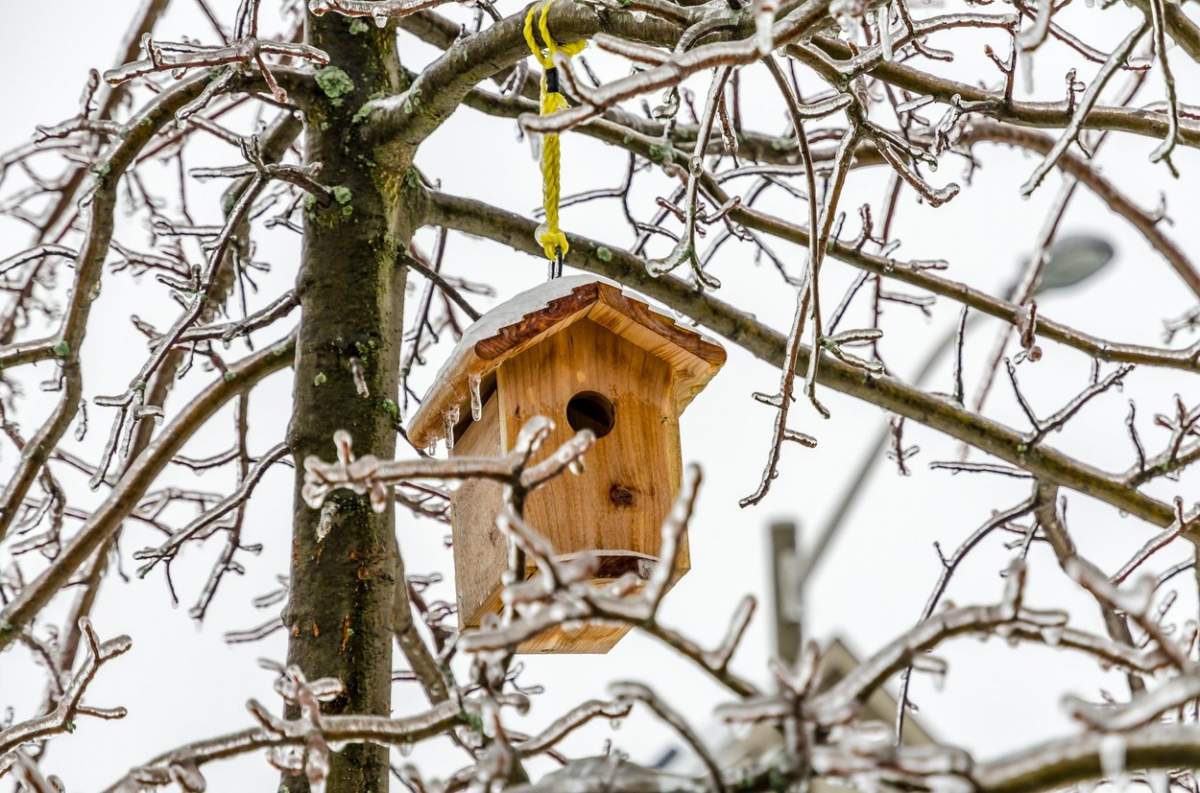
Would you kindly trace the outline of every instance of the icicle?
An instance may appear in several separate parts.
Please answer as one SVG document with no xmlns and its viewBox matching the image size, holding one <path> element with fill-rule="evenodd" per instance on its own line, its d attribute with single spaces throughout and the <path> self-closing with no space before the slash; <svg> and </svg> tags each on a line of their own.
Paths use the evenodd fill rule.
<svg viewBox="0 0 1200 793">
<path fill-rule="evenodd" d="M 748 738 L 753 728 L 752 724 L 748 722 L 742 722 L 728 722 L 729 730 L 735 739 L 742 740 Z"/>
<path fill-rule="evenodd" d="M 768 55 L 774 48 L 773 33 L 772 29 L 778 6 L 777 0 L 756 0 L 753 7 L 756 30 L 756 45 L 759 55 L 764 56 Z"/>
<path fill-rule="evenodd" d="M 1055 625 L 1042 628 L 1040 634 L 1043 641 L 1050 647 L 1055 647 L 1059 645 L 1063 638 L 1065 627 L 1060 625 Z"/>
<path fill-rule="evenodd" d="M 1023 88 L 1026 93 L 1032 93 L 1034 89 L 1033 58 L 1028 52 L 1020 51 L 1017 56 L 1018 60 L 1018 70 L 1021 72 L 1023 80 Z"/>
<path fill-rule="evenodd" d="M 454 446 L 454 432 L 460 417 L 460 410 L 456 402 L 455 404 L 443 413 L 443 418 L 447 451 L 452 453 Z"/>
<path fill-rule="evenodd" d="M 481 377 L 478 373 L 469 374 L 468 381 L 470 396 L 471 413 L 473 421 L 480 421 L 482 417 Z"/>
<path fill-rule="evenodd" d="M 1148 773 L 1148 783 L 1152 793 L 1168 793 L 1169 787 L 1169 778 L 1166 772 L 1159 770 L 1153 770 Z"/>
<path fill-rule="evenodd" d="M 890 5 L 886 3 L 876 10 L 876 18 L 878 31 L 883 58 L 885 62 L 890 62 L 894 60 L 893 46 L 890 27 Z"/>
<path fill-rule="evenodd" d="M 426 445 L 426 454 L 431 457 L 436 456 L 437 450 L 438 438 L 431 436 Z"/>
<path fill-rule="evenodd" d="M 1015 619 L 1021 608 L 1025 582 L 1026 568 L 1023 560 L 1015 559 L 1008 567 L 1005 573 L 1005 587 L 1002 600 L 1000 604 L 1007 619 Z"/>
<path fill-rule="evenodd" d="M 332 529 L 334 516 L 337 509 L 336 502 L 331 500 L 325 502 L 321 509 L 318 523 L 316 529 L 316 534 L 317 542 L 320 543 L 326 538 Z"/>
<path fill-rule="evenodd" d="M 193 762 L 186 764 L 173 764 L 169 766 L 168 772 L 173 780 L 181 788 L 189 793 L 202 793 L 206 787 L 206 780 Z"/>
<path fill-rule="evenodd" d="M 935 691 L 941 692 L 944 688 L 949 666 L 945 660 L 934 656 L 919 656 L 913 659 L 913 670 L 930 675 Z"/>
<path fill-rule="evenodd" d="M 773 407 L 781 407 L 783 400 L 780 394 L 769 395 L 762 392 L 752 392 L 752 398 L 761 403 Z"/>
<path fill-rule="evenodd" d="M 995 630 L 995 634 L 1006 641 L 1009 646 L 1016 647 L 1020 642 L 1020 637 L 1011 623 L 1006 623 L 998 626 Z"/>
<path fill-rule="evenodd" d="M 381 5 L 374 7 L 372 14 L 373 19 L 377 27 L 382 28 L 386 27 L 388 20 L 388 14 L 386 9 Z"/>
<path fill-rule="evenodd" d="M 1100 761 L 1103 775 L 1121 792 L 1125 789 L 1127 780 L 1125 772 L 1125 762 L 1126 748 L 1124 739 L 1118 735 L 1113 734 L 1102 737 L 1100 744 Z"/>
<path fill-rule="evenodd" d="M 365 370 L 361 360 L 357 357 L 350 357 L 350 364 L 352 377 L 358 396 L 362 398 L 369 398 L 370 392 L 366 380 Z"/>
<path fill-rule="evenodd" d="M 932 776 L 927 778 L 930 793 L 969 793 L 976 788 L 966 780 L 959 776 L 952 775 L 938 776 Z"/>
</svg>

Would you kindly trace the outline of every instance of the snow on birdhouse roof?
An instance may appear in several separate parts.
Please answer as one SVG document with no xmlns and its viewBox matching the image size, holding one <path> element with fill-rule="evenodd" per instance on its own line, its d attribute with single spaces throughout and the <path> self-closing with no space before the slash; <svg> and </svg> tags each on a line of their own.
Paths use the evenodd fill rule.
<svg viewBox="0 0 1200 793">
<path fill-rule="evenodd" d="M 488 312 L 466 330 L 462 338 L 438 374 L 409 425 L 409 439 L 419 446 L 426 446 L 444 436 L 446 414 L 467 415 L 472 388 L 476 388 L 506 360 L 584 318 L 592 321 L 665 361 L 675 373 L 675 403 L 677 416 L 723 364 L 727 355 L 720 344 L 696 331 L 683 326 L 626 291 L 615 282 L 592 275 L 556 278 L 519 294 Z"/>
</svg>

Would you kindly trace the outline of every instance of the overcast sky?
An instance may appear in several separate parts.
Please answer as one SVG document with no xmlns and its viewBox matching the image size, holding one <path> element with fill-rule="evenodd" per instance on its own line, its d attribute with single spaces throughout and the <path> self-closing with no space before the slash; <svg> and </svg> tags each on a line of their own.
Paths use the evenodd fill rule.
<svg viewBox="0 0 1200 793">
<path fill-rule="evenodd" d="M 278 705 L 257 657 L 284 658 L 283 634 L 251 646 L 228 647 L 221 634 L 269 619 L 248 604 L 288 568 L 291 471 L 279 466 L 265 478 L 250 512 L 246 540 L 267 546 L 260 556 L 242 558 L 248 572 L 225 582 L 203 626 L 187 617 L 218 546 L 190 549 L 174 567 L 183 605 L 172 609 L 161 573 L 106 584 L 93 620 L 102 636 L 130 633 L 134 650 L 104 669 L 89 693 L 89 703 L 128 706 L 130 716 L 112 724 L 81 719 L 75 734 L 54 739 L 45 766 L 76 792 L 99 788 L 164 749 L 252 724 L 243 704 L 249 696 Z M 780 477 L 762 505 L 743 511 L 737 501 L 757 487 L 773 415 L 749 394 L 776 389 L 777 372 L 730 343 L 728 363 L 682 418 L 683 457 L 704 467 L 705 483 L 690 536 L 693 567 L 668 596 L 662 618 L 706 646 L 716 643 L 743 592 L 756 594 L 762 606 L 733 665 L 738 672 L 767 685 L 765 662 L 771 649 L 765 526 L 776 517 L 798 520 L 811 539 L 885 417 L 873 407 L 822 389 L 833 417 L 825 422 L 801 404 L 792 425 L 819 438 L 818 449 L 787 448 Z M 812 585 L 807 632 L 820 640 L 841 636 L 860 654 L 873 651 L 915 621 L 940 571 L 933 541 L 952 548 L 996 509 L 1011 506 L 1027 495 L 1027 483 L 994 477 L 951 476 L 926 465 L 958 455 L 957 442 L 909 423 L 905 439 L 922 447 L 905 478 L 886 459 Z M 951 670 L 943 691 L 922 679 L 912 687 L 922 723 L 944 740 L 989 756 L 1072 730 L 1057 708 L 1064 691 L 1095 699 L 1103 686 L 1124 695 L 1122 678 L 1066 653 L 962 640 L 944 648 Z M 0 145 L 5 149 L 27 142 L 34 126 L 72 116 L 89 67 L 110 66 L 135 0 L 3 2 Z M 1017 191 L 1037 161 L 986 143 L 971 185 L 949 205 L 933 211 L 905 193 L 896 222 L 901 257 L 947 259 L 949 276 L 982 288 L 1000 289 L 1032 246 L 1060 184 L 1055 174 L 1027 201 Z M 1040 313 L 1099 336 L 1125 342 L 1161 344 L 1161 317 L 1179 314 L 1194 302 L 1165 262 L 1096 198 L 1081 190 L 1063 224 L 1063 232 L 1102 235 L 1118 249 L 1115 265 L 1080 288 L 1042 300 Z M 725 693 L 653 640 L 632 632 L 609 655 L 529 657 L 524 681 L 547 687 L 521 728 L 532 730 L 623 677 L 649 683 L 677 708 L 701 725 Z M 422 147 L 417 164 L 445 189 L 528 214 L 540 202 L 539 169 L 512 124 L 462 109 Z M 1103 469 L 1124 470 L 1134 458 L 1122 424 L 1129 398 L 1139 399 L 1140 430 L 1152 450 L 1166 441 L 1151 416 L 1169 411 L 1172 392 L 1196 402 L 1195 377 L 1137 370 L 1123 391 L 1096 400 L 1049 443 Z M 130 312 L 165 327 L 175 309 L 154 280 L 107 273 L 84 351 L 87 397 L 121 392 L 144 358 L 144 343 L 128 321 Z M 1099 157 L 1105 174 L 1141 206 L 1153 208 L 1165 187 L 1171 234 L 1184 250 L 1197 250 L 1196 196 L 1147 159 L 1153 141 L 1115 135 Z M 728 245 L 713 263 L 722 298 L 785 330 L 794 299 L 770 264 L 755 262 L 752 248 Z M 1076 494 L 1070 494 L 1070 525 L 1083 553 L 1113 571 L 1154 532 L 1151 526 Z M 485 241 L 452 235 L 447 248 L 447 272 L 495 285 L 502 299 L 543 280 L 545 263 Z M 929 320 L 911 308 L 887 307 L 883 352 L 897 372 L 908 373 L 958 316 L 956 306 L 940 300 Z M 1039 413 L 1050 414 L 1087 383 L 1089 362 L 1078 352 L 1044 341 L 1045 357 L 1022 371 L 1022 383 Z M 444 571 L 440 596 L 453 600 L 447 529 L 400 513 L 397 531 L 409 572 Z M 568 135 L 563 146 L 563 193 L 618 184 L 626 155 Z M 998 575 L 1011 554 L 998 536 L 973 553 L 954 578 L 947 597 L 960 604 L 995 601 L 1003 587 Z M 1036 607 L 1068 607 L 1080 627 L 1101 629 L 1093 605 L 1067 585 L 1046 548 L 1034 546 L 1029 599 Z M 659 726 L 638 714 L 615 731 L 597 724 L 568 740 L 568 752 L 599 753 L 605 738 L 644 761 L 671 742 Z M 26 719 L 41 697 L 45 679 L 23 648 L 0 656 L 0 701 Z M 254 393 L 251 444 L 259 452 L 281 440 L 288 412 L 290 377 L 280 373 Z M 1056 18 L 1097 48 L 1110 49 L 1134 23 L 1127 8 L 1093 9 L 1078 1 Z M 261 305 L 292 284 L 298 265 L 297 238 L 280 229 L 261 236 L 256 258 L 271 265 L 253 305 Z M 563 227 L 624 247 L 632 236 L 615 201 L 564 210 Z M 205 768 L 212 790 L 244 790 L 275 778 L 261 755 Z M 1052 40 L 1039 52 L 1034 97 L 1057 101 L 1063 94 L 1068 51 Z M 995 81 L 981 46 L 1001 41 L 995 33 L 966 36 L 958 63 L 928 68 Z M 190 0 L 176 0 L 157 36 L 212 39 Z M 887 174 L 872 168 L 850 176 L 844 206 L 879 205 Z M 966 339 L 967 384 L 974 388 L 997 328 L 982 321 Z M 230 442 L 231 413 L 224 410 L 185 450 L 193 456 L 218 451 Z M 465 758 L 445 742 L 417 748 L 414 758 L 435 774 L 455 770 Z M 777 133 L 785 123 L 772 93 L 747 106 L 748 126 Z M 988 404 L 988 414 L 1021 429 L 1025 424 L 1006 384 L 1000 380 Z M 237 152 L 205 140 L 188 158 L 191 166 L 234 164 Z M 112 415 L 93 405 L 88 437 L 72 447 L 95 456 Z M 830 261 L 822 288 L 828 305 L 836 304 L 854 271 Z M 28 228 L 0 219 L 0 259 L 28 244 Z M 635 194 L 635 211 L 647 216 L 665 183 L 661 175 L 646 177 Z M 53 401 L 33 390 L 17 420 L 31 433 Z M 1173 56 L 1183 101 L 1195 101 L 1196 64 Z M 156 538 L 135 526 L 122 537 L 124 570 L 136 569 L 130 555 Z M 173 468 L 169 479 L 182 486 L 219 490 L 231 484 L 224 472 L 192 480 Z M 411 684 L 399 683 L 393 696 L 396 715 L 417 711 L 424 700 Z M 763 207 L 803 223 L 804 204 L 779 191 Z M 219 219 L 214 187 L 192 192 L 201 223 Z M 402 58 L 411 69 L 430 60 L 430 49 L 402 35 Z M 1195 492 L 1196 476 L 1147 488 L 1163 499 Z M 794 274 L 802 271 L 805 252 L 784 243 L 770 243 Z M 963 160 L 950 156 L 932 179 L 937 183 L 964 178 Z M 1196 598 L 1186 585 L 1171 615 L 1180 621 L 1196 613 Z M 1183 174 L 1194 179 L 1200 160 L 1193 149 L 1174 155 Z M 168 413 L 211 376 L 200 374 L 173 395 Z M 1182 542 L 1156 556 L 1156 570 L 1188 555 Z M 747 91 L 767 87 L 761 66 L 744 70 Z M 421 391 L 450 347 L 447 342 L 417 379 Z M 129 243 L 145 239 L 136 222 L 123 221 L 118 234 Z M 934 389 L 950 390 L 949 360 L 933 376 Z M 623 66 L 595 56 L 603 77 L 621 76 Z M 282 322 L 256 337 L 262 344 L 287 332 Z M 865 321 L 864 301 L 859 301 L 843 327 Z M 79 481 L 69 480 L 76 499 L 96 502 Z M 220 14 L 231 20 L 235 0 L 219 1 Z M 166 178 L 161 169 L 146 172 L 151 187 Z M 3 447 L 0 466 L 12 466 L 13 448 Z M 1141 101 L 1160 97 L 1153 79 Z M 500 0 L 503 14 L 519 9 L 511 0 Z M 845 236 L 858 232 L 853 210 Z M 51 376 L 45 365 L 28 383 Z M 689 84 L 703 97 L 705 78 Z"/>
</svg>

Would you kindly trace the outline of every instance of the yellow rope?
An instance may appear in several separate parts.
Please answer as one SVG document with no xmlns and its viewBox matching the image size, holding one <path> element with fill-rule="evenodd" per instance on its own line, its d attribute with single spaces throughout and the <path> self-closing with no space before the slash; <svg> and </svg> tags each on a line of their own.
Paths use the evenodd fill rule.
<svg viewBox="0 0 1200 793">
<path fill-rule="evenodd" d="M 548 116 L 568 107 L 567 98 L 557 89 L 558 79 L 554 58 L 555 54 L 560 52 L 569 58 L 584 49 L 586 42 L 581 40 L 560 45 L 555 42 L 548 29 L 548 15 L 554 0 L 544 0 L 529 7 L 524 26 L 524 35 L 531 53 L 543 70 L 540 85 L 540 116 Z M 552 132 L 543 135 L 541 150 L 541 168 L 543 179 L 543 201 L 546 221 L 537 228 L 535 236 L 550 261 L 555 262 L 569 250 L 569 244 L 559 225 L 560 180 L 561 157 L 559 135 Z M 547 48 L 544 53 L 534 36 L 535 16 L 537 19 L 537 28 Z"/>
</svg>

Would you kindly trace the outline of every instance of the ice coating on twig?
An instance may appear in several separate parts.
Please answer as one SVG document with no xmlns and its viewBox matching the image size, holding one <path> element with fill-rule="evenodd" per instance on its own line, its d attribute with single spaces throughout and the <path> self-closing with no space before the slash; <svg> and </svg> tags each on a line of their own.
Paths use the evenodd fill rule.
<svg viewBox="0 0 1200 793">
<path fill-rule="evenodd" d="M 383 511 L 389 503 L 392 488 L 407 481 L 424 479 L 447 480 L 482 478 L 504 481 L 517 477 L 525 488 L 535 488 L 557 475 L 585 454 L 596 438 L 590 430 L 580 431 L 566 441 L 543 461 L 530 466 L 530 459 L 553 429 L 553 422 L 543 417 L 533 417 L 523 425 L 511 453 L 498 457 L 456 457 L 444 460 L 428 459 L 381 461 L 371 454 L 356 458 L 353 452 L 353 442 L 349 433 L 343 430 L 335 432 L 334 441 L 338 456 L 337 462 L 327 463 L 312 454 L 304 460 L 305 478 L 302 494 L 308 506 L 318 510 L 335 490 L 344 489 L 360 495 L 368 494 L 374 511 Z"/>
</svg>

